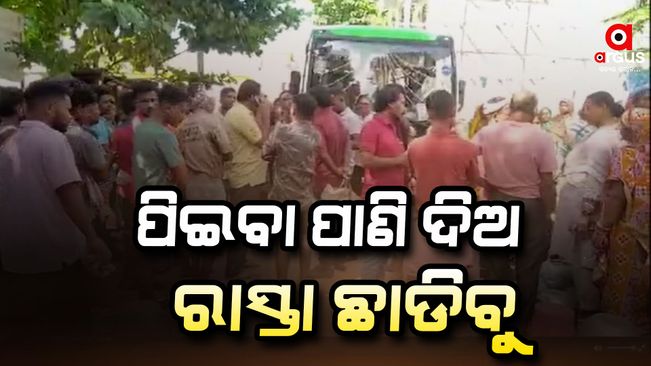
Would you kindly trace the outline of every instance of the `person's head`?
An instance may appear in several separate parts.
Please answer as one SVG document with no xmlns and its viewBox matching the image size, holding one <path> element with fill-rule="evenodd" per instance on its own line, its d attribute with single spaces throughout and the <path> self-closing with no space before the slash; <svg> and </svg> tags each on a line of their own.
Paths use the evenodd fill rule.
<svg viewBox="0 0 651 366">
<path fill-rule="evenodd" d="M 246 80 L 240 85 L 237 96 L 237 101 L 247 106 L 251 110 L 255 112 L 260 104 L 262 95 L 261 89 L 261 85 L 257 82 L 253 80 Z"/>
<path fill-rule="evenodd" d="M 177 126 L 186 118 L 189 108 L 189 99 L 188 95 L 184 89 L 173 85 L 164 85 L 158 94 L 158 98 L 160 118 L 165 125 Z"/>
<path fill-rule="evenodd" d="M 72 118 L 70 112 L 71 108 L 70 91 L 64 84 L 54 81 L 36 81 L 28 86 L 24 94 L 26 107 L 26 118 L 28 119 L 41 121 L 60 131 L 65 131 Z"/>
<path fill-rule="evenodd" d="M 406 111 L 406 101 L 403 87 L 396 84 L 390 84 L 385 86 L 376 93 L 374 108 L 376 113 L 387 113 L 396 118 L 401 118 Z"/>
<path fill-rule="evenodd" d="M 71 96 L 72 114 L 77 123 L 84 126 L 92 125 L 98 122 L 100 115 L 100 113 L 97 95 L 89 86 L 82 86 L 74 89 Z"/>
<path fill-rule="evenodd" d="M 372 113 L 372 103 L 370 98 L 366 95 L 360 95 L 356 100 L 355 105 L 356 109 L 356 113 L 362 117 L 365 117 Z"/>
<path fill-rule="evenodd" d="M 613 118 L 617 118 L 621 117 L 624 111 L 624 107 L 616 103 L 612 95 L 604 91 L 598 91 L 588 96 L 583 105 L 581 112 L 581 118 L 590 124 L 599 127 Z"/>
<path fill-rule="evenodd" d="M 510 117 L 514 120 L 525 122 L 533 122 L 536 116 L 538 100 L 535 94 L 529 91 L 521 91 L 513 94 L 509 106 Z"/>
<path fill-rule="evenodd" d="M 188 95 L 190 99 L 190 103 L 189 107 L 191 111 L 195 112 L 201 110 L 209 113 L 213 113 L 215 108 L 215 101 L 212 97 L 207 94 L 206 89 L 203 84 L 193 84 L 188 89 Z"/>
<path fill-rule="evenodd" d="M 559 102 L 559 114 L 562 116 L 568 115 L 572 115 L 574 112 L 574 103 L 569 99 L 564 99 Z"/>
<path fill-rule="evenodd" d="M 98 99 L 100 115 L 106 118 L 111 121 L 115 121 L 117 111 L 116 106 L 116 100 L 112 90 L 106 86 L 101 86 L 96 89 Z"/>
<path fill-rule="evenodd" d="M 332 107 L 333 97 L 332 90 L 326 87 L 322 86 L 317 86 L 310 89 L 309 93 L 316 101 L 319 108 L 325 108 Z"/>
<path fill-rule="evenodd" d="M 315 112 L 317 107 L 317 102 L 313 96 L 309 94 L 305 93 L 297 95 L 293 98 L 293 106 L 294 104 L 293 112 L 294 116 L 297 121 L 312 121 Z"/>
<path fill-rule="evenodd" d="M 20 89 L 11 87 L 0 88 L 0 121 L 11 120 L 18 122 L 24 118 L 25 106 L 23 93 Z"/>
<path fill-rule="evenodd" d="M 425 102 L 429 118 L 434 123 L 441 123 L 451 128 L 455 124 L 456 110 L 456 104 L 453 96 L 448 91 L 442 90 L 437 90 L 432 93 L 426 98 Z"/>
<path fill-rule="evenodd" d="M 236 90 L 231 87 L 224 87 L 220 92 L 220 107 L 223 112 L 227 112 L 234 104 L 236 100 L 237 94 Z"/>
<path fill-rule="evenodd" d="M 133 85 L 132 89 L 135 102 L 135 112 L 142 117 L 149 117 L 157 106 L 159 101 L 158 94 L 157 95 L 158 89 L 156 83 L 149 81 L 141 81 Z"/>
<path fill-rule="evenodd" d="M 129 120 L 135 112 L 135 99 L 133 95 L 133 91 L 128 90 L 123 92 L 119 96 L 119 109 L 122 120 Z"/>
<path fill-rule="evenodd" d="M 332 103 L 333 109 L 336 113 L 340 113 L 347 109 L 346 98 L 347 97 L 346 93 L 343 89 L 339 88 L 333 88 L 331 91 L 332 99 Z"/>
<path fill-rule="evenodd" d="M 538 120 L 540 123 L 544 123 L 550 121 L 552 116 L 552 112 L 550 108 L 546 107 L 545 107 L 541 109 L 538 115 Z"/>
<path fill-rule="evenodd" d="M 293 103 L 293 96 L 289 91 L 285 90 L 286 91 L 281 92 L 278 98 L 278 102 L 280 107 L 285 111 L 290 111 Z"/>
<path fill-rule="evenodd" d="M 622 117 L 622 126 L 620 131 L 622 137 L 629 145 L 640 146 L 649 145 L 650 138 L 650 112 L 649 108 L 637 107 L 630 107 Z"/>
</svg>

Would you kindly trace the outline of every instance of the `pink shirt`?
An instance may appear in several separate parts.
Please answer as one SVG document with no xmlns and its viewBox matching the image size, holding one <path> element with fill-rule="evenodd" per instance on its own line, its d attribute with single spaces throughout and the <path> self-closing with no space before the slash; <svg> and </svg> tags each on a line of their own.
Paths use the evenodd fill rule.
<svg viewBox="0 0 651 366">
<path fill-rule="evenodd" d="M 349 135 L 341 117 L 330 108 L 318 108 L 315 113 L 313 120 L 314 126 L 320 134 L 320 151 L 329 155 L 336 167 L 343 168 L 347 166 L 346 158 L 349 139 Z M 323 161 L 319 158 L 316 163 L 315 176 L 315 194 L 319 197 L 327 184 L 337 188 L 341 183 L 341 178 L 332 173 Z"/>
<path fill-rule="evenodd" d="M 504 121 L 483 127 L 473 138 L 473 142 L 480 148 L 485 172 L 485 178 L 489 184 L 502 193 L 519 198 L 530 199 L 540 197 L 540 191 L 541 173 L 553 173 L 557 167 L 553 137 L 534 124 L 510 121 Z"/>
<path fill-rule="evenodd" d="M 395 157 L 400 155 L 405 152 L 405 147 L 402 141 L 399 130 L 395 122 L 391 121 L 381 114 L 376 114 L 373 119 L 363 126 L 360 136 L 360 150 L 371 154 L 378 157 Z M 396 166 L 387 168 L 371 168 L 365 169 L 364 181 L 362 195 L 365 195 L 368 189 L 375 186 L 406 186 L 406 168 L 402 166 Z"/>
<path fill-rule="evenodd" d="M 477 160 L 478 150 L 471 142 L 461 139 L 456 133 L 449 131 L 443 132 L 429 132 L 424 136 L 416 139 L 409 145 L 408 152 L 409 162 L 416 180 L 415 194 L 418 206 L 428 201 L 432 190 L 437 187 L 444 186 L 473 186 L 478 183 L 479 173 Z"/>
</svg>

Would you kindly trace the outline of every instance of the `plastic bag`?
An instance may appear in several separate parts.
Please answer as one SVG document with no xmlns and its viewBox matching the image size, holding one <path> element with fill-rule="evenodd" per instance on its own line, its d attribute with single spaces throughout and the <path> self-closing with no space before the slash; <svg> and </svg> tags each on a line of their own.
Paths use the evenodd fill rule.
<svg viewBox="0 0 651 366">
<path fill-rule="evenodd" d="M 332 200 L 341 201 L 356 200 L 360 200 L 360 197 L 353 191 L 349 180 L 344 180 L 339 187 L 335 188 L 328 184 L 323 191 L 321 196 L 321 200 Z"/>
</svg>

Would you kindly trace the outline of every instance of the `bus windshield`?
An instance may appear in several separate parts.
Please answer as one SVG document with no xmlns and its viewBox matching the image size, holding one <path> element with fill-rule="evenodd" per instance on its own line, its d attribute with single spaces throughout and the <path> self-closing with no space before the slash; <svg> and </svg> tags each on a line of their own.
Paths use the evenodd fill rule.
<svg viewBox="0 0 651 366">
<path fill-rule="evenodd" d="M 316 39 L 312 49 L 309 86 L 320 85 L 346 87 L 357 84 L 361 94 L 373 95 L 377 89 L 388 84 L 399 84 L 405 87 L 408 106 L 414 107 L 423 103 L 426 96 L 434 90 L 445 89 L 452 92 L 454 70 L 453 65 L 452 50 L 448 47 L 431 44 L 408 42 L 390 42 L 343 40 L 322 40 Z"/>
</svg>

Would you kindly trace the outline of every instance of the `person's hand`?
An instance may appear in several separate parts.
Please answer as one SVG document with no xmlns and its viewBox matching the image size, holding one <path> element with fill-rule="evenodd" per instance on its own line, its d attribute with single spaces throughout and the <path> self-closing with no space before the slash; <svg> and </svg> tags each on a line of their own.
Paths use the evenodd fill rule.
<svg viewBox="0 0 651 366">
<path fill-rule="evenodd" d="M 398 156 L 397 158 L 397 162 L 399 166 L 409 167 L 409 162 L 407 153 L 405 150 L 405 152 Z"/>
<path fill-rule="evenodd" d="M 417 182 L 415 177 L 411 177 L 409 180 L 408 185 L 409 190 L 413 193 L 417 192 L 416 191 L 416 186 Z"/>
<path fill-rule="evenodd" d="M 347 169 L 343 167 L 339 167 L 335 172 L 336 176 L 341 177 L 339 178 L 345 179 L 347 176 Z"/>
</svg>

